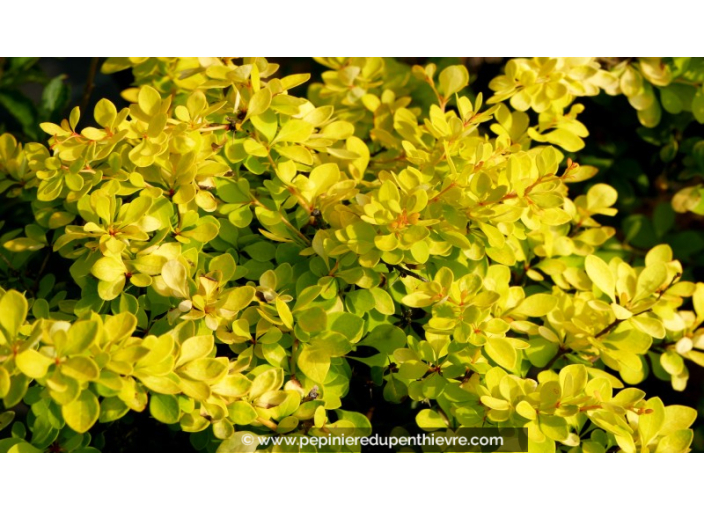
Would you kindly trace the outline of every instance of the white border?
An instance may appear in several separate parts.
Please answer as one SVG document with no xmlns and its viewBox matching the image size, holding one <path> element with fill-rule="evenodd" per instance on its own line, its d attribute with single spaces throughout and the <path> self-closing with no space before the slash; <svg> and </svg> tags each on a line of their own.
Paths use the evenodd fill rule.
<svg viewBox="0 0 704 510">
<path fill-rule="evenodd" d="M 655 54 L 699 51 L 703 4 L 673 0 L 665 3 L 594 1 L 588 3 L 560 1 L 419 2 L 414 10 L 409 2 L 355 1 L 347 2 L 319 1 L 262 2 L 212 1 L 197 3 L 121 0 L 109 2 L 74 1 L 3 2 L 0 52 L 9 55 L 56 53 L 61 56 L 137 54 L 164 51 L 189 54 L 219 50 L 223 53 L 284 55 L 344 52 L 356 54 L 485 54 L 546 53 Z M 0 478 L 4 503 L 66 503 L 74 510 L 98 506 L 146 508 L 157 502 L 159 509 L 175 502 L 176 507 L 225 505 L 243 507 L 250 504 L 272 507 L 352 506 L 434 508 L 456 503 L 472 507 L 484 505 L 501 508 L 516 503 L 523 509 L 558 505 L 671 507 L 675 503 L 693 503 L 699 476 L 695 457 L 571 456 L 500 455 L 390 456 L 383 461 L 365 456 L 200 456 L 179 454 L 129 455 L 12 456 L 0 456 Z"/>
<path fill-rule="evenodd" d="M 559 455 L 520 454 L 390 455 L 381 460 L 364 455 L 200 455 L 178 454 L 74 455 L 59 456 L 4 455 L 0 457 L 3 503 L 31 503 L 31 508 L 40 508 L 40 504 L 65 503 L 56 507 L 74 510 L 101 508 L 167 508 L 170 503 L 176 508 L 214 507 L 224 503 L 229 508 L 245 508 L 251 505 L 264 508 L 355 508 L 360 504 L 370 508 L 404 508 L 425 510 L 459 505 L 463 508 L 480 508 L 486 505 L 496 508 L 544 509 L 561 505 L 579 508 L 673 508 L 700 501 L 698 481 L 700 477 L 695 456 L 654 456 L 638 457 L 631 455 Z"/>
<path fill-rule="evenodd" d="M 274 0 L 262 1 L 212 0 L 193 2 L 169 0 L 69 0 L 62 2 L 43 0 L 26 1 L 6 0 L 0 11 L 0 53 L 11 55 L 78 56 L 151 54 L 164 51 L 174 54 L 236 53 L 240 56 L 258 54 L 289 56 L 317 53 L 424 55 L 435 54 L 487 55 L 544 54 L 559 51 L 564 54 L 680 54 L 701 50 L 701 21 L 704 17 L 704 3 L 688 0 L 621 2 L 609 0 L 578 2 L 566 0 L 503 0 L 422 2 L 371 0 Z"/>
</svg>

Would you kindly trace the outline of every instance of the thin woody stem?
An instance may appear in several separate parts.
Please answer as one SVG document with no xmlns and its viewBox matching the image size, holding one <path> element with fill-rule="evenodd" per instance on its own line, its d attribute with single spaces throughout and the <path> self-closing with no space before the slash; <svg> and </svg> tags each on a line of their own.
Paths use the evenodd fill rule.
<svg viewBox="0 0 704 510">
<path fill-rule="evenodd" d="M 276 211 L 268 207 L 262 203 L 254 197 L 250 197 L 252 198 L 252 204 L 263 208 L 269 211 L 278 213 L 282 222 L 290 229 L 301 239 L 309 246 L 312 242 L 299 230 L 293 225 L 289 221 L 280 210 Z"/>
<path fill-rule="evenodd" d="M 87 111 L 89 105 L 90 97 L 94 87 L 94 82 L 98 67 L 99 57 L 92 57 L 87 79 L 84 90 L 80 106 L 81 113 Z"/>
<path fill-rule="evenodd" d="M 447 187 L 442 190 L 436 195 L 431 199 L 431 202 L 437 202 L 440 198 L 441 196 L 457 186 L 457 183 L 453 181 Z"/>
<path fill-rule="evenodd" d="M 427 282 L 430 281 L 426 278 L 402 266 L 398 265 L 390 265 L 390 267 L 398 272 L 400 277 L 410 276 L 423 282 Z"/>
<path fill-rule="evenodd" d="M 639 312 L 632 315 L 634 317 L 642 314 L 652 310 L 653 306 L 657 304 L 665 293 L 675 284 L 679 281 L 681 274 L 678 273 L 667 286 L 667 287 L 658 293 L 658 297 L 656 301 L 649 307 Z M 621 323 L 624 322 L 624 319 L 616 319 L 602 330 L 594 336 L 595 338 L 599 338 L 609 333 L 616 327 Z"/>
<path fill-rule="evenodd" d="M 10 270 L 15 271 L 17 271 L 16 270 L 12 264 L 3 253 L 0 252 L 0 258 L 3 260 Z"/>
</svg>

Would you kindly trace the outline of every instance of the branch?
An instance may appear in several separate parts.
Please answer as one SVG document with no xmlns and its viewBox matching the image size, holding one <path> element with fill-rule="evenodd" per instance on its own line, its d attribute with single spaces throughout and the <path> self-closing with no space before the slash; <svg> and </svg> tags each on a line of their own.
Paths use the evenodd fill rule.
<svg viewBox="0 0 704 510">
<path fill-rule="evenodd" d="M 426 283 L 430 280 L 400 265 L 389 265 L 390 268 L 395 270 L 399 273 L 400 277 L 404 277 L 409 276 L 419 280 Z"/>
<path fill-rule="evenodd" d="M 88 108 L 91 94 L 94 87 L 94 82 L 98 67 L 99 57 L 92 57 L 87 79 L 84 90 L 80 105 L 80 109 L 81 113 L 86 112 Z"/>
<path fill-rule="evenodd" d="M 655 302 L 649 307 L 639 312 L 632 315 L 631 317 L 637 316 L 652 310 L 653 306 L 657 304 L 665 293 L 674 285 L 679 281 L 679 279 L 682 275 L 678 272 L 673 278 L 671 282 L 662 290 L 658 292 L 658 296 Z M 595 338 L 599 338 L 609 333 L 621 323 L 628 319 L 617 319 L 603 329 L 595 335 Z"/>
</svg>

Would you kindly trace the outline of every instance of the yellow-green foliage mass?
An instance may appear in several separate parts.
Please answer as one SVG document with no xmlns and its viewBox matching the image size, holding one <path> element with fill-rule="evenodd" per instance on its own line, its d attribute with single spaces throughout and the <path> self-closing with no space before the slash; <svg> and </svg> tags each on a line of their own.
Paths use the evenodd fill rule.
<svg viewBox="0 0 704 510">
<path fill-rule="evenodd" d="M 616 213 L 617 191 L 605 183 L 577 196 L 570 184 L 590 179 L 598 170 L 564 157 L 581 149 L 589 129 L 577 119 L 585 108 L 575 100 L 601 92 L 626 95 L 645 125 L 657 124 L 661 110 L 653 89 L 664 86 L 663 108 L 688 108 L 700 118 L 703 93 L 672 82 L 672 70 L 651 58 L 607 69 L 594 58 L 512 60 L 490 86 L 495 94 L 486 100 L 468 93 L 469 73 L 462 65 L 413 67 L 381 58 L 317 58 L 328 70 L 305 93 L 309 75 L 280 76 L 265 58 L 111 58 L 102 66 L 105 73 L 132 67 L 137 85 L 123 93 L 131 106 L 120 111 L 107 99 L 96 104 L 91 127 L 77 128 L 82 113 L 76 107 L 61 124 L 42 123 L 47 142 L 21 145 L 9 134 L 0 136 L 0 190 L 30 203 L 35 216 L 2 240 L 12 255 L 7 265 L 17 272 L 35 256 L 66 259 L 69 271 L 46 272 L 35 287 L 0 290 L 0 368 L 1 426 L 10 423 L 20 402 L 30 407 L 27 436 L 0 440 L 0 451 L 45 451 L 59 438 L 71 438 L 74 450 L 89 450 L 91 428 L 139 411 L 193 434 L 208 431 L 212 451 L 247 451 L 240 434 L 313 434 L 353 428 L 366 435 L 375 428 L 361 409 L 346 409 L 354 365 L 366 364 L 389 406 L 413 406 L 420 429 L 453 431 L 460 427 L 527 427 L 530 451 L 688 452 L 696 412 L 687 406 L 669 405 L 635 387 L 653 372 L 681 391 L 688 381 L 685 359 L 704 366 L 704 284 L 682 280 L 683 268 L 665 243 L 634 259 L 601 249 L 616 230 L 599 222 Z"/>
</svg>

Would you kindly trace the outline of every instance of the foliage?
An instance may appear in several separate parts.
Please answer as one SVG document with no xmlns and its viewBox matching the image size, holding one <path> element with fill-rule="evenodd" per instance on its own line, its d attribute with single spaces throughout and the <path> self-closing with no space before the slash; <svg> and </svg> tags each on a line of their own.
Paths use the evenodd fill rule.
<svg viewBox="0 0 704 510">
<path fill-rule="evenodd" d="M 202 450 L 247 451 L 241 433 L 298 435 L 373 430 L 365 409 L 347 408 L 354 372 L 364 366 L 390 406 L 409 406 L 422 430 L 468 427 L 528 427 L 530 451 L 684 452 L 690 449 L 695 410 L 670 404 L 635 387 L 653 373 L 682 391 L 690 375 L 686 360 L 704 366 L 704 284 L 689 282 L 668 244 L 659 244 L 641 255 L 617 240 L 616 229 L 603 222 L 616 214 L 617 190 L 601 182 L 578 194 L 573 191 L 598 171 L 564 156 L 584 148 L 587 127 L 576 118 L 585 110 L 575 97 L 625 93 L 646 127 L 656 122 L 654 91 L 659 89 L 663 107 L 673 93 L 698 121 L 698 91 L 688 104 L 675 76 L 695 80 L 696 64 L 678 74 L 647 58 L 606 68 L 596 59 L 515 59 L 490 84 L 495 94 L 487 101 L 468 92 L 469 72 L 462 65 L 413 67 L 381 58 L 318 58 L 329 69 L 303 99 L 292 91 L 309 80 L 309 75 L 276 76 L 277 66 L 264 59 L 110 58 L 103 64 L 104 73 L 133 68 L 136 87 L 123 92 L 131 106 L 120 111 L 106 98 L 97 103 L 94 126 L 78 129 L 81 112 L 75 107 L 66 121 L 40 123 L 49 142 L 20 144 L 9 133 L 0 137 L 0 185 L 6 196 L 31 206 L 33 221 L 2 234 L 0 346 L 1 427 L 9 425 L 22 402 L 30 409 L 25 425 L 16 420 L 11 437 L 0 441 L 0 451 L 92 451 L 90 430 L 135 411 L 193 434 Z M 64 263 L 68 270 L 45 272 Z"/>
<path fill-rule="evenodd" d="M 12 58 L 0 57 L 0 113 L 8 113 L 14 124 L 20 127 L 23 138 L 31 140 L 38 140 L 43 134 L 39 127 L 39 123 L 43 120 L 58 120 L 62 110 L 66 107 L 69 101 L 70 89 L 65 82 L 66 75 L 60 75 L 49 79 L 39 65 L 39 58 L 27 57 L 16 57 Z M 43 88 L 40 100 L 36 103 L 21 90 L 28 83 L 40 84 Z M 7 131 L 7 126 L 0 124 L 0 131 Z"/>
</svg>

